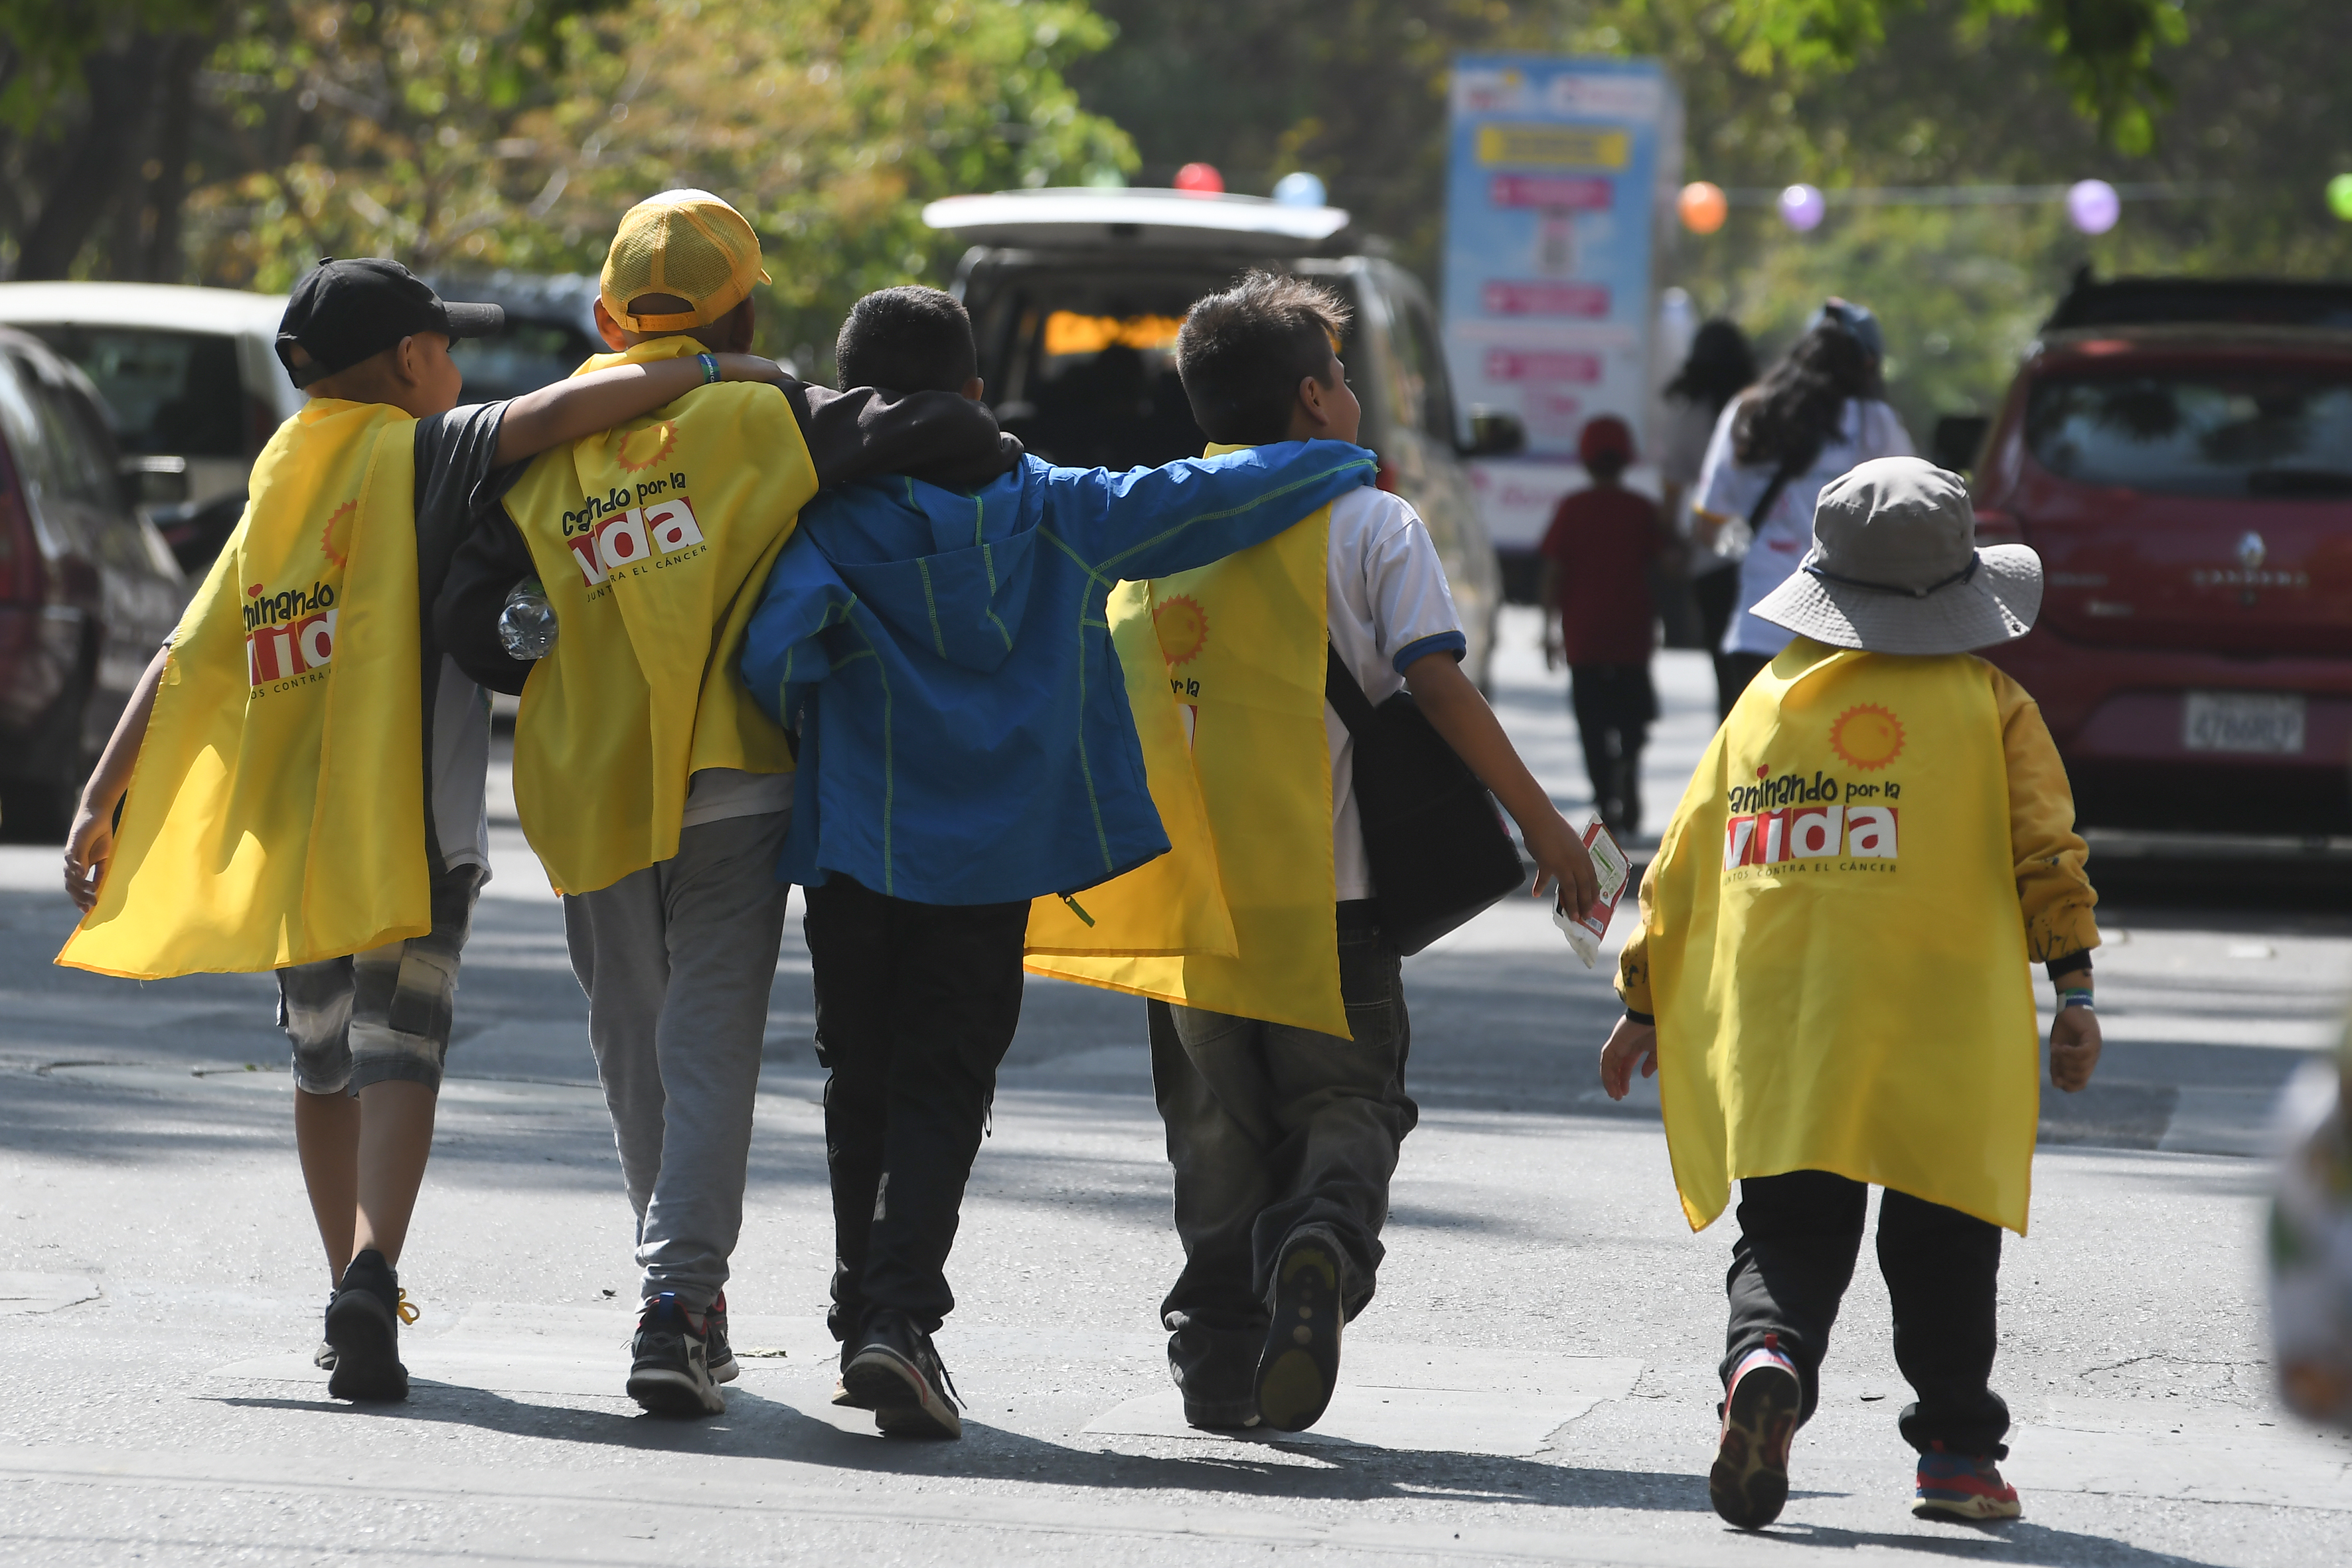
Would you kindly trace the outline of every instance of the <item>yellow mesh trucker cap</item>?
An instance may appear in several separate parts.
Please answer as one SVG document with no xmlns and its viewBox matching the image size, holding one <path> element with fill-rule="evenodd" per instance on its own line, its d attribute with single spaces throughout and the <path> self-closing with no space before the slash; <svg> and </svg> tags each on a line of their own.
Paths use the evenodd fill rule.
<svg viewBox="0 0 2352 1568">
<path fill-rule="evenodd" d="M 638 333 L 669 331 L 706 325 L 725 315 L 749 295 L 754 283 L 772 281 L 762 268 L 759 240 L 748 221 L 726 202 L 707 191 L 679 189 L 664 192 L 634 206 L 622 217 L 601 275 L 600 296 L 612 319 L 624 330 Z M 628 302 L 650 292 L 680 296 L 693 305 L 691 312 L 640 316 L 628 313 Z"/>
</svg>

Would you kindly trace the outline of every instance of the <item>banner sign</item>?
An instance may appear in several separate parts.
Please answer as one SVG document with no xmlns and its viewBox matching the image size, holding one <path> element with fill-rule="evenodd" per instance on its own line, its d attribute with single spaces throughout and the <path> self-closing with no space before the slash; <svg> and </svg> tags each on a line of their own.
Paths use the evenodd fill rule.
<svg viewBox="0 0 2352 1568">
<path fill-rule="evenodd" d="M 1459 400 L 1518 415 L 1528 427 L 1527 458 L 1573 464 L 1578 434 L 1588 418 L 1614 414 L 1643 436 L 1654 396 L 1652 343 L 1654 236 L 1660 188 L 1680 178 L 1681 118 L 1677 96 L 1656 61 L 1527 55 L 1469 55 L 1456 58 L 1452 89 L 1446 244 L 1443 301 L 1447 353 Z M 1500 490 L 1510 458 L 1480 463 L 1486 488 Z"/>
</svg>

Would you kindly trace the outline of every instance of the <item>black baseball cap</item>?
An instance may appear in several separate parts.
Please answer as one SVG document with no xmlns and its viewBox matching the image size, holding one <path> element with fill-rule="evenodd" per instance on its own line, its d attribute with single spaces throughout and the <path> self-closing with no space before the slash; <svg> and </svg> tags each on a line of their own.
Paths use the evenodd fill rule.
<svg viewBox="0 0 2352 1568">
<path fill-rule="evenodd" d="M 317 268 L 295 284 L 276 340 L 277 353 L 299 388 L 346 369 L 419 332 L 435 331 L 455 339 L 492 334 L 504 326 L 504 310 L 497 304 L 444 302 L 430 287 L 396 261 L 386 258 L 321 258 Z M 312 362 L 298 370 L 291 358 L 291 348 L 299 343 Z"/>
</svg>

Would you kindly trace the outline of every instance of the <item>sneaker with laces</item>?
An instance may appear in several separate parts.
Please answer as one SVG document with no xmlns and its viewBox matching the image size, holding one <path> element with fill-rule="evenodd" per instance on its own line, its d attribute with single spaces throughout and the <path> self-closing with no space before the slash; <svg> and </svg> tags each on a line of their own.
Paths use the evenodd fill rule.
<svg viewBox="0 0 2352 1568">
<path fill-rule="evenodd" d="M 1750 1352 L 1736 1369 L 1724 1403 L 1717 1456 L 1708 1477 L 1710 1500 L 1717 1514 L 1729 1524 L 1745 1531 L 1763 1528 L 1777 1518 L 1787 1502 L 1789 1454 L 1801 1405 L 1801 1385 L 1792 1362 L 1775 1346 Z"/>
<path fill-rule="evenodd" d="M 399 1287 L 396 1274 L 379 1250 L 371 1247 L 352 1259 L 325 1313 L 323 1349 L 332 1352 L 330 1396 L 357 1402 L 390 1402 L 406 1399 L 409 1388 L 408 1373 L 398 1354 L 398 1331 L 403 1323 L 414 1323 L 420 1314 Z"/>
<path fill-rule="evenodd" d="M 929 1338 L 904 1312 L 884 1307 L 868 1312 L 843 1373 L 844 1405 L 875 1411 L 877 1426 L 887 1435 L 960 1439 L 963 1427 L 956 1407 L 961 1401 Z"/>
<path fill-rule="evenodd" d="M 1340 1265 L 1337 1251 L 1325 1237 L 1308 1233 L 1287 1241 L 1276 1268 L 1270 1321 L 1256 1369 L 1255 1405 L 1263 1424 L 1281 1431 L 1308 1430 L 1325 1412 L 1337 1385 L 1344 1314 L 1340 1298 Z"/>
<path fill-rule="evenodd" d="M 2021 1504 L 2015 1488 L 2003 1480 L 1993 1457 L 1930 1452 L 1920 1455 L 1916 1474 L 1913 1515 L 1922 1519 L 1946 1518 L 1971 1521 L 2012 1520 L 2021 1516 Z"/>
<path fill-rule="evenodd" d="M 699 1325 L 673 1292 L 663 1292 L 645 1302 L 633 1343 L 633 1363 L 626 1384 L 627 1394 L 649 1413 L 688 1418 L 723 1412 L 727 1406 L 709 1368 L 707 1321 Z"/>
<path fill-rule="evenodd" d="M 738 1377 L 740 1369 L 732 1352 L 729 1336 L 726 1300 L 722 1290 L 704 1314 L 708 1364 L 711 1378 L 718 1383 L 732 1382 Z"/>
</svg>

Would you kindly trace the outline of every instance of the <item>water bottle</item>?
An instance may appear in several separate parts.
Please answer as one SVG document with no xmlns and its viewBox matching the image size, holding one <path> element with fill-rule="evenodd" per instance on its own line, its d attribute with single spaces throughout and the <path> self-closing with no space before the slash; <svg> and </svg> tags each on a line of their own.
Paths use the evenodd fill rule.
<svg viewBox="0 0 2352 1568">
<path fill-rule="evenodd" d="M 557 616 L 539 580 L 531 577 L 517 584 L 505 600 L 498 625 L 499 641 L 509 658 L 532 662 L 545 657 L 553 647 L 559 630 Z"/>
</svg>

